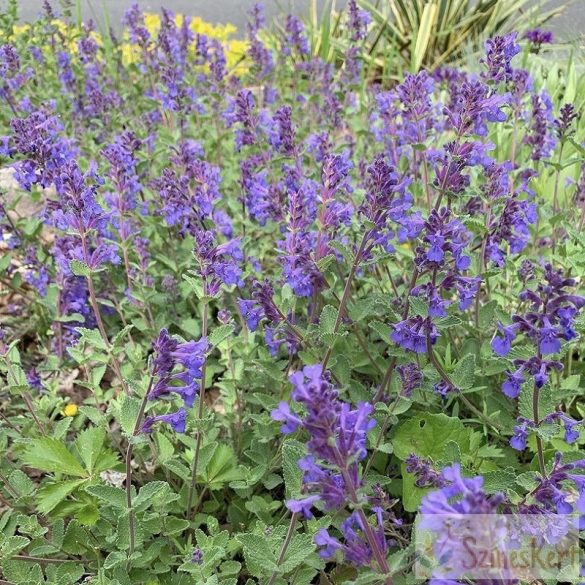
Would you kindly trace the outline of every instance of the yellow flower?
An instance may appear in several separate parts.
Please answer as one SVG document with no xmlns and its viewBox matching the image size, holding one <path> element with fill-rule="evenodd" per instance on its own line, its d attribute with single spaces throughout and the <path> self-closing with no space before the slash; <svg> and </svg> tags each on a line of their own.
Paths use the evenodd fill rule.
<svg viewBox="0 0 585 585">
<path fill-rule="evenodd" d="M 68 417 L 72 417 L 78 414 L 78 410 L 79 410 L 77 405 L 72 403 L 68 403 L 61 411 L 60 414 L 63 416 Z"/>
</svg>

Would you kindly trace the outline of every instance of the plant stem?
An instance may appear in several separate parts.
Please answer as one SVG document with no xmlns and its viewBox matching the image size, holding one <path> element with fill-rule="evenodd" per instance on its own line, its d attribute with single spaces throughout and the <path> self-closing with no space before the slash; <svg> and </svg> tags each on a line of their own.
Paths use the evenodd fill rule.
<svg viewBox="0 0 585 585">
<path fill-rule="evenodd" d="M 378 390 L 373 399 L 373 403 L 379 402 L 383 398 L 386 389 L 390 384 L 396 364 L 397 359 L 394 355 L 391 359 Z M 415 268 L 403 300 L 403 305 L 402 320 L 404 320 L 408 317 L 409 309 L 409 300 L 410 294 L 415 285 L 420 274 L 416 268 Z"/>
<path fill-rule="evenodd" d="M 553 195 L 553 213 L 555 214 L 559 212 L 558 205 L 558 194 L 561 172 L 558 167 L 559 167 L 562 161 L 562 157 L 565 143 L 563 139 L 560 146 L 555 179 Z M 552 252 L 554 255 L 556 248 L 556 236 L 555 229 L 553 229 L 552 234 Z"/>
<path fill-rule="evenodd" d="M 86 277 L 90 302 L 100 334 L 110 356 L 113 369 L 120 380 L 120 382 L 126 394 L 130 394 L 129 388 L 123 378 L 117 358 L 111 352 L 111 346 L 101 315 L 99 308 L 91 274 Z M 82 246 L 83 255 L 85 263 L 89 265 L 90 257 L 87 245 L 87 240 L 85 232 L 81 231 L 80 235 Z"/>
<path fill-rule="evenodd" d="M 279 555 L 277 562 L 277 566 L 280 566 L 284 560 L 286 552 L 292 540 L 296 523 L 298 517 L 298 513 L 293 513 L 291 518 L 287 532 L 281 549 Z M 277 576 L 277 571 L 274 571 L 271 576 L 266 585 L 272 585 Z"/>
<path fill-rule="evenodd" d="M 364 534 L 366 538 L 381 572 L 387 576 L 384 580 L 385 585 L 393 585 L 393 580 L 389 577 L 390 569 L 386 559 L 382 550 L 380 550 L 379 543 L 373 532 L 359 501 L 356 488 L 346 466 L 340 466 L 340 470 L 350 499 L 357 510 L 363 527 Z M 338 452 L 338 461 L 341 462 L 342 458 Z"/>
<path fill-rule="evenodd" d="M 439 374 L 442 380 L 452 387 L 458 390 L 455 385 L 451 381 L 447 373 L 437 359 L 433 350 L 429 334 L 427 334 L 427 352 L 431 362 Z M 497 423 L 495 423 L 487 416 L 482 412 L 466 397 L 459 390 L 458 395 L 470 410 L 475 414 L 483 421 L 494 429 L 499 432 L 503 430 Z"/>
<path fill-rule="evenodd" d="M 547 478 L 544 456 L 543 446 L 541 437 L 536 433 L 536 440 L 537 454 L 540 472 L 543 478 Z M 539 426 L 538 425 L 540 421 L 539 408 L 539 390 L 535 383 L 533 390 L 532 404 L 533 408 L 533 415 L 535 426 Z"/>
<path fill-rule="evenodd" d="M 191 479 L 189 487 L 187 505 L 187 520 L 191 517 L 198 465 L 203 434 L 201 428 L 198 428 L 197 435 L 196 444 L 191 473 Z M 199 422 L 203 417 L 203 413 L 205 398 L 205 391 L 206 365 L 207 361 L 205 361 L 202 367 L 202 371 L 200 386 L 198 414 Z M 203 309 L 202 336 L 207 338 L 208 330 L 208 314 L 209 310 L 207 300 Z M 207 288 L 204 285 L 204 290 Z"/>
<path fill-rule="evenodd" d="M 46 431 L 44 426 L 36 414 L 32 402 L 32 400 L 28 392 L 23 392 L 22 396 L 28 409 L 32 416 L 41 434 L 46 435 Z"/>
<path fill-rule="evenodd" d="M 126 500 L 129 513 L 128 517 L 129 525 L 129 556 L 133 555 L 135 544 L 135 525 L 134 512 L 132 508 L 132 465 L 131 465 L 133 450 L 133 444 L 130 439 L 128 446 L 125 459 L 126 473 L 126 480 L 125 484 L 126 490 Z M 141 403 L 140 408 L 133 431 L 132 438 L 139 434 L 147 404 L 149 395 L 153 386 L 154 376 L 151 375 L 147 389 Z"/>
<path fill-rule="evenodd" d="M 46 431 L 42 423 L 37 416 L 34 408 L 30 394 L 25 391 L 22 394 L 23 399 L 27 408 L 31 415 L 37 427 L 42 435 L 46 435 Z M 18 379 L 16 375 L 12 366 L 13 365 L 8 354 L 5 357 L 5 363 L 9 373 L 10 373 L 14 380 Z"/>
<path fill-rule="evenodd" d="M 346 305 L 350 295 L 352 284 L 364 250 L 367 242 L 370 236 L 370 229 L 364 235 L 355 256 L 347 279 L 345 285 L 334 326 L 333 333 L 337 333 L 341 324 L 344 314 Z M 328 347 L 322 362 L 323 371 L 325 370 L 332 353 L 332 347 Z"/>
</svg>

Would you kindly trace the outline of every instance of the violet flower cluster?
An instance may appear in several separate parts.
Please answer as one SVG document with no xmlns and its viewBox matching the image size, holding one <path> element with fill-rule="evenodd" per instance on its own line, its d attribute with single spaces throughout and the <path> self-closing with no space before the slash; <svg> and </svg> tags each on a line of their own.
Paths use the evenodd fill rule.
<svg viewBox="0 0 585 585">
<path fill-rule="evenodd" d="M 286 402 L 281 402 L 278 408 L 272 412 L 272 418 L 283 423 L 280 430 L 286 435 L 302 429 L 308 433 L 309 438 L 307 442 L 308 455 L 298 461 L 298 465 L 303 471 L 303 490 L 307 495 L 299 499 L 287 501 L 287 508 L 310 519 L 313 515 L 313 508 L 320 504 L 324 510 L 340 510 L 363 499 L 359 492 L 362 487 L 359 462 L 366 456 L 366 441 L 368 432 L 376 423 L 370 416 L 373 410 L 370 404 L 360 402 L 355 409 L 339 398 L 338 391 L 332 386 L 320 363 L 294 373 L 288 378 L 293 386 L 292 399 L 305 408 L 306 414 L 295 414 Z M 373 555 L 371 548 L 374 544 L 368 541 L 367 520 L 354 511 L 342 523 L 343 542 L 332 536 L 325 528 L 316 535 L 315 542 L 320 547 L 320 554 L 327 558 L 340 549 L 348 562 L 358 565 L 366 565 L 372 563 Z M 371 533 L 375 539 L 375 545 L 384 552 L 387 548 L 381 516 L 381 510 L 371 510 L 377 513 L 377 526 Z"/>
<path fill-rule="evenodd" d="M 562 350 L 563 341 L 569 342 L 577 336 L 574 327 L 574 322 L 585 302 L 585 297 L 573 294 L 567 289 L 575 286 L 575 279 L 564 277 L 562 270 L 554 270 L 551 264 L 545 264 L 544 269 L 544 283 L 538 284 L 536 290 L 526 289 L 518 297 L 527 304 L 526 313 L 514 315 L 510 325 L 498 325 L 499 333 L 492 341 L 492 349 L 498 355 L 504 357 L 508 355 L 517 336 L 522 333 L 534 346 L 535 355 L 527 359 L 517 358 L 512 361 L 516 369 L 506 373 L 506 379 L 502 385 L 502 392 L 511 399 L 518 398 L 527 379 L 532 379 L 536 391 L 541 390 L 549 380 L 551 372 L 562 370 L 563 364 L 557 359 L 546 359 L 548 355 L 559 354 Z M 546 415 L 542 422 L 547 423 L 561 421 L 565 429 L 565 440 L 569 443 L 574 443 L 579 436 L 575 428 L 578 423 L 563 413 L 553 412 Z M 529 429 L 537 427 L 541 421 L 531 421 L 521 418 L 515 428 L 511 443 L 514 448 L 524 450 Z"/>
<path fill-rule="evenodd" d="M 141 428 L 142 432 L 150 433 L 157 422 L 163 422 L 169 424 L 176 432 L 185 433 L 187 414 L 186 408 L 191 408 L 199 391 L 207 352 L 209 347 L 208 340 L 204 336 L 198 341 L 181 342 L 170 336 L 166 329 L 162 329 L 153 344 L 154 355 L 152 363 L 152 378 L 156 380 L 148 395 L 148 400 L 170 399 L 172 394 L 178 395 L 182 400 L 184 405 L 176 411 L 166 414 L 146 417 Z"/>
</svg>

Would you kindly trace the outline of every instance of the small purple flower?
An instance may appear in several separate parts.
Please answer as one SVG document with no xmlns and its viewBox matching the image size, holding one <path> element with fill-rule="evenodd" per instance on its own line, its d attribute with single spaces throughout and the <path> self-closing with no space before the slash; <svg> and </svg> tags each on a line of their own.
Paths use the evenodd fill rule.
<svg viewBox="0 0 585 585">
<path fill-rule="evenodd" d="M 556 411 L 544 417 L 543 421 L 547 423 L 558 421 L 562 422 L 565 433 L 564 436 L 564 440 L 569 444 L 575 443 L 579 438 L 580 434 L 576 427 L 582 425 L 584 421 L 576 421 L 560 411 Z"/>
<path fill-rule="evenodd" d="M 524 451 L 527 446 L 528 433 L 528 429 L 535 427 L 534 422 L 520 416 L 517 420 L 519 424 L 514 427 L 514 433 L 509 443 L 512 448 L 519 451 Z"/>
<path fill-rule="evenodd" d="M 492 349 L 498 356 L 503 357 L 507 355 L 511 348 L 511 344 L 515 339 L 519 327 L 518 324 L 513 324 L 508 326 L 504 326 L 500 323 L 498 323 L 498 330 L 502 333 L 502 337 L 498 336 L 494 337 L 491 344 Z"/>
<path fill-rule="evenodd" d="M 313 515 L 311 511 L 311 507 L 317 502 L 321 500 L 321 497 L 317 495 L 313 495 L 302 499 L 296 500 L 288 500 L 286 503 L 287 508 L 294 513 L 301 514 L 308 519 L 313 518 Z"/>
<path fill-rule="evenodd" d="M 332 537 L 326 529 L 319 530 L 314 539 L 315 543 L 319 547 L 319 555 L 324 558 L 330 558 L 334 556 L 337 550 L 342 549 L 342 544 L 336 539 Z"/>
<path fill-rule="evenodd" d="M 181 408 L 176 412 L 166 415 L 150 416 L 145 419 L 141 429 L 142 432 L 147 433 L 152 433 L 153 425 L 158 422 L 163 422 L 169 424 L 175 432 L 184 433 L 186 428 L 186 424 L 187 412 L 185 408 Z"/>
<path fill-rule="evenodd" d="M 367 28 L 372 19 L 368 11 L 358 8 L 356 0 L 349 0 L 347 5 L 348 15 L 348 26 L 351 33 L 351 39 L 355 42 L 364 39 L 367 34 Z"/>
<path fill-rule="evenodd" d="M 533 52 L 538 53 L 540 49 L 543 44 L 552 44 L 554 41 L 554 36 L 551 31 L 547 31 L 540 29 L 533 29 L 525 32 L 524 38 L 530 42 L 532 46 L 531 49 Z"/>
<path fill-rule="evenodd" d="M 41 378 L 41 377 L 35 368 L 30 368 L 26 374 L 27 381 L 31 388 L 41 392 L 45 390 L 45 387 Z"/>
<path fill-rule="evenodd" d="M 253 332 L 256 331 L 261 320 L 264 316 L 264 312 L 261 306 L 254 300 L 239 299 L 238 304 L 240 311 L 246 322 L 247 327 Z"/>
<path fill-rule="evenodd" d="M 428 487 L 442 487 L 446 485 L 446 481 L 442 474 L 438 472 L 432 467 L 432 463 L 430 460 L 418 457 L 415 453 L 409 455 L 405 461 L 406 471 L 409 473 L 414 474 L 416 478 L 415 483 L 416 486 L 421 488 Z"/>
<path fill-rule="evenodd" d="M 486 54 L 485 64 L 488 70 L 483 74 L 484 79 L 496 83 L 511 81 L 513 71 L 510 63 L 513 57 L 521 52 L 521 47 L 516 41 L 517 35 L 516 31 L 503 36 L 496 36 L 487 40 L 485 44 Z"/>
<path fill-rule="evenodd" d="M 434 344 L 439 335 L 438 331 L 430 318 L 424 318 L 419 316 L 415 316 L 402 321 L 394 325 L 394 330 L 391 335 L 391 339 L 403 348 L 416 353 L 425 353 L 427 350 L 427 337 L 432 345 Z"/>
<path fill-rule="evenodd" d="M 191 562 L 199 565 L 203 563 L 204 554 L 202 550 L 200 548 L 196 548 L 193 552 L 191 558 Z"/>
<path fill-rule="evenodd" d="M 153 375 L 158 376 L 158 380 L 154 385 L 149 395 L 149 399 L 153 400 L 171 393 L 175 393 L 181 396 L 188 407 L 192 406 L 198 393 L 207 351 L 209 347 L 207 339 L 203 337 L 198 341 L 180 343 L 170 337 L 167 331 L 163 328 L 154 344 L 155 354 L 153 362 Z M 180 370 L 175 371 L 178 366 Z"/>
<path fill-rule="evenodd" d="M 401 395 L 410 398 L 414 390 L 420 388 L 423 378 L 422 373 L 419 367 L 416 363 L 412 362 L 407 364 L 398 366 L 396 369 L 400 377 L 402 385 Z"/>
<path fill-rule="evenodd" d="M 508 397 L 512 399 L 517 398 L 520 394 L 522 385 L 526 380 L 523 374 L 525 368 L 521 367 L 513 373 L 507 372 L 507 379 L 502 385 L 502 392 Z"/>
<path fill-rule="evenodd" d="M 271 416 L 274 420 L 285 423 L 279 428 L 283 434 L 290 434 L 295 432 L 302 424 L 302 419 L 292 413 L 287 402 L 280 402 L 279 406 L 271 412 Z"/>
</svg>

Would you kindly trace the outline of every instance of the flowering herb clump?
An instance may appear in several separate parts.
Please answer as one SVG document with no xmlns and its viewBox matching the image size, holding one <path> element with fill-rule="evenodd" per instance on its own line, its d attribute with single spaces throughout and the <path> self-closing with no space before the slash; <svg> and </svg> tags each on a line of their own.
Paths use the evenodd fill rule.
<svg viewBox="0 0 585 585">
<path fill-rule="evenodd" d="M 0 334 L 0 581 L 22 585 L 73 583 L 187 585 L 279 585 L 322 582 L 403 584 L 416 577 L 418 527 L 434 533 L 433 560 L 462 559 L 444 516 L 531 517 L 527 531 L 543 540 L 561 537 L 550 517 L 585 514 L 583 381 L 585 173 L 584 78 L 577 60 L 566 60 L 547 31 L 511 32 L 486 39 L 482 55 L 465 67 L 446 63 L 434 69 L 401 71 L 391 59 L 382 64 L 367 51 L 379 36 L 380 13 L 369 12 L 368 3 L 351 1 L 337 16 L 327 45 L 324 25 L 307 27 L 302 15 L 286 15 L 270 26 L 260 5 L 254 6 L 240 41 L 230 26 L 217 26 L 163 9 L 160 15 L 144 14 L 137 4 L 128 6 L 121 26 L 108 33 L 46 3 L 36 21 L 20 25 L 12 8 L 0 17 Z M 469 576 L 432 574 L 433 583 L 461 583 Z M 533 579 L 568 581 L 572 567 L 562 566 L 556 575 Z M 505 573 L 511 583 L 527 576 Z"/>
</svg>

